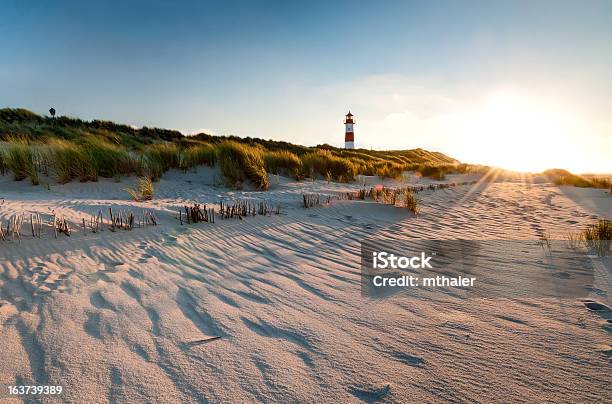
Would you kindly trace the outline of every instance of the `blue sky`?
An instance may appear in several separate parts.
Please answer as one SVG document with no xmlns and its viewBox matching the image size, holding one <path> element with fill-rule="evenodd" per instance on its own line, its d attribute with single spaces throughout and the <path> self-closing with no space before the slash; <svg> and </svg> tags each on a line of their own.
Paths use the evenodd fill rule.
<svg viewBox="0 0 612 404">
<path fill-rule="evenodd" d="M 419 147 L 442 151 L 462 160 L 529 169 L 564 166 L 580 171 L 612 172 L 608 156 L 612 153 L 612 33 L 612 2 L 604 1 L 436 1 L 432 2 L 388 1 L 299 1 L 209 1 L 187 2 L 154 1 L 92 2 L 29 2 L 0 0 L 0 106 L 26 107 L 42 114 L 54 105 L 59 114 L 178 129 L 186 133 L 202 130 L 213 133 L 280 139 L 310 145 L 322 143 L 343 144 L 342 116 L 349 108 L 356 114 L 356 146 L 383 149 L 403 149 Z M 526 164 L 544 152 L 548 155 L 541 167 Z M 527 148 L 533 151 L 519 159 L 509 156 Z"/>
</svg>

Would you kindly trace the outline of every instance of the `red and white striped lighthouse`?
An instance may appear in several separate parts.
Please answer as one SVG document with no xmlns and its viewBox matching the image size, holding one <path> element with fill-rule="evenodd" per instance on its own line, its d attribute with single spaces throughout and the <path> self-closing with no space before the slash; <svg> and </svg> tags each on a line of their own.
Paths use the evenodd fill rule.
<svg viewBox="0 0 612 404">
<path fill-rule="evenodd" d="M 344 125 L 345 123 L 345 149 L 354 149 L 354 131 L 353 127 L 354 123 L 353 116 L 350 111 L 349 111 L 345 118 Z"/>
</svg>

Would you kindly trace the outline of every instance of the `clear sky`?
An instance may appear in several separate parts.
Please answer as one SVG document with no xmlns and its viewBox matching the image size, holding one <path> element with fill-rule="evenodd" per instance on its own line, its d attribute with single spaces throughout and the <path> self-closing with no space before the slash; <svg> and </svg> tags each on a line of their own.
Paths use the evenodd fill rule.
<svg viewBox="0 0 612 404">
<path fill-rule="evenodd" d="M 355 135 L 357 147 L 384 149 L 423 148 L 442 151 L 463 161 L 529 170 L 562 167 L 581 172 L 612 172 L 612 1 L 380 1 L 205 1 L 183 2 L 163 1 L 0 1 L 0 106 L 24 107 L 42 114 L 54 105 L 59 114 L 91 119 L 106 119 L 128 124 L 172 128 L 187 133 L 200 131 L 277 139 L 308 145 L 324 143 L 343 145 L 343 116 L 349 108 L 356 115 Z"/>
</svg>

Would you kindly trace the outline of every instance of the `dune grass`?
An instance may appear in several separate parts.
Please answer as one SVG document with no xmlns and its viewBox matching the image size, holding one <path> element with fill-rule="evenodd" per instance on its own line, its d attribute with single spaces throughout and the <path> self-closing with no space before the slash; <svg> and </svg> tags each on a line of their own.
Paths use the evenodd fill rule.
<svg viewBox="0 0 612 404">
<path fill-rule="evenodd" d="M 48 145 L 47 151 L 49 163 L 58 183 L 62 184 L 67 183 L 75 179 L 84 182 L 91 180 L 96 182 L 97 178 L 97 172 L 85 148 L 74 143 L 58 139 L 54 139 Z"/>
<path fill-rule="evenodd" d="M 404 195 L 404 202 L 403 200 L 404 207 L 411 211 L 411 212 L 415 214 L 419 213 L 420 208 L 419 206 L 419 202 L 417 198 L 415 193 L 409 190 L 405 190 Z"/>
<path fill-rule="evenodd" d="M 6 159 L 4 151 L 1 147 L 0 150 L 0 175 L 3 175 L 7 173 L 8 169 L 6 162 Z"/>
<path fill-rule="evenodd" d="M 389 178 L 397 178 L 401 177 L 404 171 L 406 171 L 404 166 L 400 164 L 391 162 L 380 163 L 376 164 L 375 169 L 375 174 L 382 179 Z"/>
<path fill-rule="evenodd" d="M 590 187 L 610 190 L 612 187 L 612 180 L 608 178 L 590 177 L 590 178 L 583 176 L 573 174 L 566 170 L 560 169 L 552 169 L 542 172 L 547 177 L 556 185 L 569 185 L 577 187 L 590 188 Z"/>
<path fill-rule="evenodd" d="M 199 165 L 214 166 L 216 161 L 216 150 L 211 144 L 199 144 L 197 145 L 190 146 L 182 150 L 179 154 L 179 167 L 184 171 L 195 168 Z"/>
<path fill-rule="evenodd" d="M 142 153 L 142 166 L 148 177 L 154 181 L 158 181 L 165 172 L 172 168 L 178 168 L 180 160 L 179 150 L 176 144 L 170 143 L 157 143 L 145 147 Z"/>
<path fill-rule="evenodd" d="M 280 150 L 278 151 L 268 151 L 264 153 L 264 164 L 267 172 L 275 174 L 280 174 L 289 175 L 298 178 L 302 169 L 302 162 L 296 154 L 286 150 Z"/>
<path fill-rule="evenodd" d="M 154 195 L 154 186 L 153 182 L 150 177 L 140 177 L 137 182 L 136 189 L 132 188 L 127 188 L 125 189 L 135 201 L 139 202 L 144 201 L 152 200 Z"/>
<path fill-rule="evenodd" d="M 87 138 L 82 146 L 91 166 L 95 172 L 95 178 L 99 177 L 112 178 L 121 175 L 129 174 L 133 172 L 137 172 L 140 168 L 139 160 L 136 158 L 122 146 L 92 136 Z"/>
<path fill-rule="evenodd" d="M 269 189 L 269 182 L 268 175 L 265 168 L 262 148 L 258 147 L 250 146 L 233 141 L 227 141 L 219 144 L 216 147 L 219 165 L 222 173 L 231 186 L 240 188 L 246 179 L 250 180 L 256 185 L 258 189 L 265 190 Z"/>
<path fill-rule="evenodd" d="M 302 157 L 302 162 L 304 173 L 314 179 L 314 178 L 318 176 L 343 182 L 348 182 L 353 181 L 357 173 L 357 169 L 351 160 L 333 155 L 329 150 L 318 150 L 317 151 L 306 154 Z"/>
<path fill-rule="evenodd" d="M 582 236 L 587 246 L 588 247 L 597 251 L 597 253 L 601 256 L 607 255 L 610 250 L 610 248 L 612 241 L 612 221 L 607 219 L 600 219 L 595 223 L 590 225 L 582 232 Z"/>
<path fill-rule="evenodd" d="M 13 174 L 15 180 L 20 181 L 29 178 L 33 185 L 38 185 L 40 181 L 36 165 L 40 151 L 28 143 L 27 140 L 19 138 L 9 138 L 4 156 L 6 166 Z"/>
</svg>

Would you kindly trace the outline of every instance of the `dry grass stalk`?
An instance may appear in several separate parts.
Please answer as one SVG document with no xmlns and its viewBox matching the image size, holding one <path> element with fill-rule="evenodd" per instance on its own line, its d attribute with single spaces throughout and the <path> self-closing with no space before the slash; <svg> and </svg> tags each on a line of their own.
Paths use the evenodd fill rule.
<svg viewBox="0 0 612 404">
<path fill-rule="evenodd" d="M 65 217 L 58 218 L 55 214 L 53 217 L 54 234 L 57 239 L 58 232 L 60 234 L 65 234 L 66 236 L 70 236 L 71 232 L 70 226 L 68 221 L 67 221 Z"/>
<path fill-rule="evenodd" d="M 242 200 L 240 201 L 236 201 L 231 204 L 220 202 L 219 208 L 219 212 L 222 219 L 235 218 L 242 220 L 243 217 L 260 215 L 263 216 L 269 216 L 273 214 L 280 214 L 280 205 L 272 206 L 272 204 L 265 201 L 256 202 L 251 200 Z"/>
<path fill-rule="evenodd" d="M 202 205 L 195 203 L 191 206 L 184 205 L 184 216 L 183 211 L 179 209 L 178 216 L 181 226 L 184 219 L 189 224 L 201 222 L 207 222 L 214 223 L 214 208 L 207 208 L 206 205 Z"/>
</svg>

